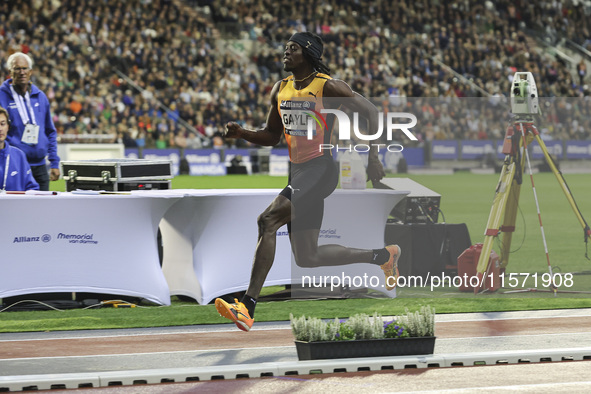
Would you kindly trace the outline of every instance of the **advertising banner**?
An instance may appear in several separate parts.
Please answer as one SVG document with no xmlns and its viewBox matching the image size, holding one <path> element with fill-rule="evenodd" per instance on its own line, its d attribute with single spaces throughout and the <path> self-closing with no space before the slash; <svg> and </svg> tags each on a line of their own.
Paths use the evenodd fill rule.
<svg viewBox="0 0 591 394">
<path fill-rule="evenodd" d="M 226 166 L 221 161 L 220 151 L 213 149 L 201 149 L 199 150 L 185 150 L 185 157 L 189 164 L 190 175 L 213 175 L 217 176 L 222 175 L 226 175 Z"/>
<path fill-rule="evenodd" d="M 461 143 L 461 160 L 479 160 L 483 159 L 486 154 L 490 153 L 494 153 L 494 147 L 492 141 L 484 140 L 463 140 Z"/>
<path fill-rule="evenodd" d="M 566 159 L 591 159 L 591 141 L 584 141 L 572 140 L 566 142 Z"/>
<path fill-rule="evenodd" d="M 180 165 L 180 151 L 177 149 L 143 149 L 143 158 L 150 160 L 161 160 L 166 159 L 171 160 L 172 164 L 172 173 L 174 176 L 179 175 Z"/>
<path fill-rule="evenodd" d="M 124 150 L 124 154 L 125 158 L 130 159 L 139 159 L 140 157 L 138 148 L 127 148 Z"/>
<path fill-rule="evenodd" d="M 287 176 L 289 171 L 289 153 L 287 149 L 273 149 L 270 155 L 269 170 L 269 174 L 273 176 Z"/>
<path fill-rule="evenodd" d="M 457 160 L 459 155 L 458 141 L 454 140 L 436 140 L 431 142 L 431 154 L 433 160 Z"/>
<path fill-rule="evenodd" d="M 563 145 L 562 141 L 558 140 L 551 141 L 543 141 L 547 149 L 548 153 L 558 159 L 562 159 L 564 154 L 563 149 Z M 544 155 L 541 148 L 539 144 L 534 140 L 531 145 L 531 151 L 530 149 L 532 159 L 544 159 Z"/>
</svg>

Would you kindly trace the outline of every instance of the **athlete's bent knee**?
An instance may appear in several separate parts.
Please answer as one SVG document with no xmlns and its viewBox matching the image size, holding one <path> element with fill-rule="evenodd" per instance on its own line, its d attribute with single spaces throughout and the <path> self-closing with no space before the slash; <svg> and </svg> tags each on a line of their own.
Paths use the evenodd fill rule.
<svg viewBox="0 0 591 394">
<path fill-rule="evenodd" d="M 308 255 L 310 254 L 304 255 L 299 254 L 294 257 L 297 266 L 303 268 L 313 268 L 318 267 L 323 265 L 316 255 Z"/>
<path fill-rule="evenodd" d="M 258 226 L 260 234 L 267 233 L 275 233 L 280 226 L 277 220 L 275 220 L 272 214 L 265 212 L 258 216 L 257 221 Z"/>
</svg>

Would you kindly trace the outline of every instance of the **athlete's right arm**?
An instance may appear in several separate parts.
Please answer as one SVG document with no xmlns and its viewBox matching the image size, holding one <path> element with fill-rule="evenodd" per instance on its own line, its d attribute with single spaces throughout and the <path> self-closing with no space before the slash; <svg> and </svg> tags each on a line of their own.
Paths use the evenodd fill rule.
<svg viewBox="0 0 591 394">
<path fill-rule="evenodd" d="M 258 145 L 265 146 L 274 146 L 280 141 L 283 130 L 283 124 L 277 108 L 277 98 L 281 81 L 279 81 L 274 86 L 271 92 L 271 106 L 268 113 L 266 125 L 264 128 L 257 130 L 249 130 L 245 129 L 235 122 L 228 122 L 224 136 L 226 138 L 241 138 Z"/>
</svg>

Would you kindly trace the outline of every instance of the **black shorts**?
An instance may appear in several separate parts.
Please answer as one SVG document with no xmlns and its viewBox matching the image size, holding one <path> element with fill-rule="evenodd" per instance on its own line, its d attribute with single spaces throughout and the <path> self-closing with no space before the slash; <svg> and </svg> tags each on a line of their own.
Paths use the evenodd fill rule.
<svg viewBox="0 0 591 394">
<path fill-rule="evenodd" d="M 295 225 L 295 230 L 320 229 L 322 222 L 324 211 L 324 199 L 330 195 L 335 189 L 338 183 L 338 172 L 336 164 L 331 156 L 320 156 L 304 163 L 291 163 L 288 186 L 279 193 L 292 201 L 295 212 L 295 216 L 291 223 L 288 223 L 288 231 L 291 232 Z"/>
</svg>

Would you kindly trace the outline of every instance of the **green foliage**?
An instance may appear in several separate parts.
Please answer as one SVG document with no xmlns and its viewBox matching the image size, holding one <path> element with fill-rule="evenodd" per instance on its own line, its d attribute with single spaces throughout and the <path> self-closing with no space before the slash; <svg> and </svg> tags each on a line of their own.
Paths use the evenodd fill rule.
<svg viewBox="0 0 591 394">
<path fill-rule="evenodd" d="M 335 334 L 335 340 L 340 341 L 350 340 L 354 340 L 356 335 L 354 330 L 349 325 L 345 324 L 344 325 L 344 321 L 338 324 L 338 332 L 336 336 Z"/>
<path fill-rule="evenodd" d="M 395 320 L 391 320 L 384 323 L 384 338 L 404 338 L 410 336 L 408 330 L 400 323 Z"/>
<path fill-rule="evenodd" d="M 301 316 L 297 318 L 290 314 L 292 332 L 296 340 L 311 342 L 318 341 L 334 341 L 372 339 L 434 336 L 434 318 L 435 310 L 428 306 L 423 306 L 420 311 L 412 313 L 406 309 L 406 314 L 388 322 L 384 322 L 382 316 L 375 312 L 372 316 L 362 313 L 351 316 L 348 320 L 342 320 L 336 319 L 326 322 L 318 318 Z"/>
<path fill-rule="evenodd" d="M 434 336 L 435 314 L 435 310 L 428 306 L 422 306 L 420 310 L 413 313 L 408 310 L 408 308 L 405 309 L 406 314 L 401 316 L 397 319 L 400 323 L 402 325 L 407 328 L 408 335 L 412 337 Z"/>
<path fill-rule="evenodd" d="M 371 317 L 364 313 L 351 316 L 344 324 L 349 326 L 355 334 L 355 339 L 379 339 L 384 337 L 382 317 L 376 313 Z"/>
<path fill-rule="evenodd" d="M 294 318 L 292 314 L 290 314 L 290 318 L 293 336 L 298 340 L 313 342 L 316 341 L 322 341 L 333 340 L 334 336 L 336 332 L 331 325 L 327 324 L 319 318 L 301 316 L 300 318 Z"/>
<path fill-rule="evenodd" d="M 172 179 L 171 186 L 174 189 L 185 189 L 189 188 L 200 189 L 225 189 L 229 188 L 236 189 L 261 188 L 284 188 L 287 183 L 287 176 L 276 176 L 260 175 L 229 175 L 217 177 L 218 176 L 200 176 L 180 175 Z"/>
<path fill-rule="evenodd" d="M 340 331 L 340 322 L 338 318 L 335 318 L 335 319 L 327 324 L 327 330 L 326 328 L 327 336 L 328 340 L 331 340 L 333 338 L 339 338 L 340 336 L 339 329 Z"/>
</svg>

